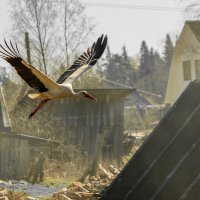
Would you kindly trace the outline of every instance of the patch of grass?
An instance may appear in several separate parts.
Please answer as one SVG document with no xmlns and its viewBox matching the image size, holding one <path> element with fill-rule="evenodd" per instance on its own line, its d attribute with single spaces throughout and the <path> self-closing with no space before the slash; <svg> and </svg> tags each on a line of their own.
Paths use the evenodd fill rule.
<svg viewBox="0 0 200 200">
<path fill-rule="evenodd" d="M 43 181 L 39 184 L 42 184 L 48 187 L 59 187 L 57 188 L 62 187 L 68 187 L 74 180 L 59 178 L 51 177 L 47 176 L 49 177 L 45 177 L 44 181 Z"/>
<path fill-rule="evenodd" d="M 53 198 L 51 196 L 53 195 L 49 196 L 43 197 L 38 197 L 38 200 L 49 200 Z"/>
</svg>

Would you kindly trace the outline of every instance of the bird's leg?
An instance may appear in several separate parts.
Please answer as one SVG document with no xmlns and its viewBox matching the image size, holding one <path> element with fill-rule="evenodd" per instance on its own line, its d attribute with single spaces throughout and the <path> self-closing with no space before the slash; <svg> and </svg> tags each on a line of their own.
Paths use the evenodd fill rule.
<svg viewBox="0 0 200 200">
<path fill-rule="evenodd" d="M 36 112 L 40 109 L 50 100 L 52 99 L 45 99 L 41 101 L 34 111 L 30 114 L 28 118 L 29 118 L 29 119 L 33 117 L 33 114 L 34 116 Z"/>
</svg>

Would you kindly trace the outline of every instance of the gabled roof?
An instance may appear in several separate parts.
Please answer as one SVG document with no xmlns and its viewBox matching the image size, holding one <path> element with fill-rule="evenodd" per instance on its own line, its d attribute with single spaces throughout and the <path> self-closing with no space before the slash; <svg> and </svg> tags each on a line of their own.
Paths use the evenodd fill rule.
<svg viewBox="0 0 200 200">
<path fill-rule="evenodd" d="M 193 33 L 196 37 L 199 42 L 200 42 L 200 21 L 196 21 L 198 20 L 194 21 L 186 21 L 185 24 L 187 24 L 190 28 Z"/>
</svg>

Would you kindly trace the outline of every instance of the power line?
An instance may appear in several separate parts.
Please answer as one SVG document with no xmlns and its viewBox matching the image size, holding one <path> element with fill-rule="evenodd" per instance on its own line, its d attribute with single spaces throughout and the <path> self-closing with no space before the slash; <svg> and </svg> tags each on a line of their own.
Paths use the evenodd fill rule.
<svg viewBox="0 0 200 200">
<path fill-rule="evenodd" d="M 93 3 L 85 2 L 81 2 L 83 5 L 88 6 L 100 7 L 113 8 L 120 8 L 127 9 L 144 10 L 161 11 L 178 12 L 182 12 L 186 9 L 182 8 L 166 7 L 149 6 L 141 6 L 129 4 L 116 4 L 100 3 Z"/>
</svg>

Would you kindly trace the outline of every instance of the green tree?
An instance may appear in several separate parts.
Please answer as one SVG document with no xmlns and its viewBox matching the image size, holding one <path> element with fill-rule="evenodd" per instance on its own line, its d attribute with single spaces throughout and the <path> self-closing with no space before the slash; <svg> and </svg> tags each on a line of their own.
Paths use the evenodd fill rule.
<svg viewBox="0 0 200 200">
<path fill-rule="evenodd" d="M 146 74 L 150 72 L 149 61 L 149 50 L 147 45 L 145 41 L 142 41 L 140 51 L 140 63 L 139 67 L 140 73 L 141 76 Z"/>
<path fill-rule="evenodd" d="M 128 55 L 125 44 L 122 48 L 121 60 L 121 64 L 122 68 L 121 69 L 123 70 L 122 75 L 123 75 L 122 78 L 122 83 L 128 85 L 128 86 L 133 85 L 136 77 L 135 74 L 135 70 L 132 65 L 130 57 Z"/>
<path fill-rule="evenodd" d="M 166 38 L 164 46 L 163 58 L 165 63 L 165 67 L 169 68 L 171 63 L 173 51 L 174 47 L 170 36 L 168 33 L 166 36 Z"/>
<path fill-rule="evenodd" d="M 116 64 L 116 60 L 118 56 L 118 54 L 114 55 L 112 55 L 110 49 L 109 45 L 107 45 L 106 52 L 105 51 L 106 57 L 105 69 L 104 72 L 105 70 L 105 75 L 106 79 L 114 81 L 118 78 L 118 68 Z"/>
<path fill-rule="evenodd" d="M 130 57 L 128 55 L 125 44 L 122 48 L 121 54 L 118 53 L 114 54 L 111 53 L 109 46 L 107 46 L 106 55 L 106 61 L 107 61 L 105 65 L 105 75 L 106 79 L 113 81 L 129 86 L 133 86 L 136 80 L 136 70 L 132 63 L 132 61 Z"/>
</svg>

